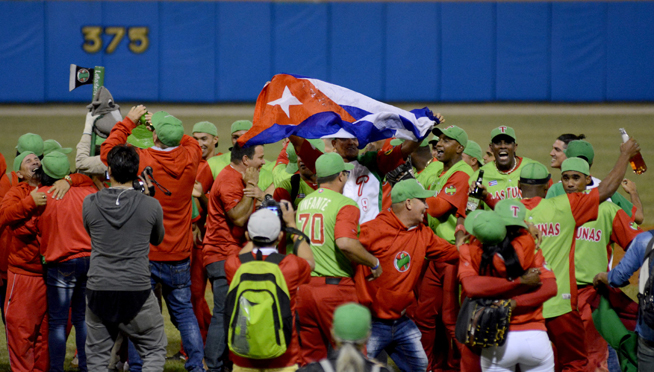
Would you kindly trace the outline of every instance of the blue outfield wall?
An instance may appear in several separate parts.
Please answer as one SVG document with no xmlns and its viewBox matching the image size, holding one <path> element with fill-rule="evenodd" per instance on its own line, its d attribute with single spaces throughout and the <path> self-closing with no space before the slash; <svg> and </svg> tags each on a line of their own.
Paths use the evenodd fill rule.
<svg viewBox="0 0 654 372">
<path fill-rule="evenodd" d="M 69 64 L 87 67 L 106 66 L 105 84 L 117 100 L 177 102 L 254 102 L 263 85 L 275 74 L 284 72 L 324 79 L 384 101 L 442 101 L 449 102 L 530 101 L 573 102 L 654 101 L 654 1 L 622 2 L 334 2 L 292 2 L 48 1 L 0 1 L 0 102 L 88 102 L 91 88 L 85 87 L 68 92 Z"/>
</svg>

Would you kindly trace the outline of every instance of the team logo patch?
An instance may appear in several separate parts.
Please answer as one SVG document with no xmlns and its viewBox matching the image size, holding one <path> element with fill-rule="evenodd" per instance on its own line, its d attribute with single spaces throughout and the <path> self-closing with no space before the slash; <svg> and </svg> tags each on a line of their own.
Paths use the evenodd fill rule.
<svg viewBox="0 0 654 372">
<path fill-rule="evenodd" d="M 490 186 L 495 186 L 499 183 L 495 180 L 493 181 L 489 181 L 488 184 Z"/>
<path fill-rule="evenodd" d="M 411 260 L 410 256 L 407 252 L 403 251 L 398 253 L 395 257 L 394 262 L 394 267 L 400 272 L 404 272 L 408 270 L 410 266 L 410 260 Z"/>
<path fill-rule="evenodd" d="M 456 187 L 454 186 L 449 186 L 444 189 L 445 194 L 446 194 L 450 196 L 454 195 L 456 192 Z"/>
<path fill-rule="evenodd" d="M 90 73 L 89 70 L 82 68 L 77 73 L 77 79 L 80 83 L 84 83 L 88 81 L 90 77 Z"/>
<path fill-rule="evenodd" d="M 299 193 L 301 194 L 298 194 L 297 198 L 304 198 L 307 196 L 303 193 Z"/>
<path fill-rule="evenodd" d="M 321 188 L 317 191 L 320 193 L 323 193 L 324 191 L 325 190 Z"/>
<path fill-rule="evenodd" d="M 394 149 L 389 149 L 391 150 L 387 150 L 385 153 L 385 155 L 390 155 L 393 150 Z"/>
<path fill-rule="evenodd" d="M 633 221 L 630 225 L 630 228 L 634 230 L 637 230 L 638 228 L 637 224 L 634 222 Z"/>
</svg>

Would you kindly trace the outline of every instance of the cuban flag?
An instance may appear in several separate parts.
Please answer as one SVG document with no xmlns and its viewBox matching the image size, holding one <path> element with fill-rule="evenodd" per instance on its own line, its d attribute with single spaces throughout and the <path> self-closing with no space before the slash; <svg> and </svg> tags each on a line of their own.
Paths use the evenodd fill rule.
<svg viewBox="0 0 654 372">
<path fill-rule="evenodd" d="M 253 121 L 253 127 L 237 140 L 241 146 L 251 146 L 277 142 L 293 134 L 306 139 L 323 138 L 358 138 L 360 148 L 365 147 L 367 143 L 393 137 L 408 140 L 419 141 L 425 138 L 438 121 L 429 109 L 425 108 L 408 111 L 380 102 L 348 89 L 316 79 L 287 74 L 278 74 L 264 87 L 257 99 Z"/>
</svg>

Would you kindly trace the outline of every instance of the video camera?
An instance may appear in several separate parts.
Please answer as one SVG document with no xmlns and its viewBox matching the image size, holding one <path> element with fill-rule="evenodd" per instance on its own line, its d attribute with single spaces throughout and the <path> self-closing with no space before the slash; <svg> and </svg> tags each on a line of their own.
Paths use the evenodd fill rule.
<svg viewBox="0 0 654 372">
<path fill-rule="evenodd" d="M 153 170 L 151 166 L 147 166 L 142 172 L 139 178 L 135 179 L 132 184 L 134 189 L 142 193 L 146 193 L 146 186 L 148 195 L 154 197 L 156 189 L 155 188 L 155 184 L 166 196 L 170 196 L 172 194 L 169 190 L 158 183 L 155 179 L 153 175 Z M 151 182 L 151 186 L 147 186 L 147 179 Z"/>
</svg>

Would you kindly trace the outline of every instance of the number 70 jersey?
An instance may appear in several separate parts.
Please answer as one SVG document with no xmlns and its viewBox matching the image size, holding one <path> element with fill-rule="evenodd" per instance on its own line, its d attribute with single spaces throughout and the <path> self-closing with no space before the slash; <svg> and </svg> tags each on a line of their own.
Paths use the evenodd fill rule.
<svg viewBox="0 0 654 372">
<path fill-rule="evenodd" d="M 311 276 L 353 277 L 354 271 L 350 261 L 335 244 L 335 230 L 338 216 L 342 209 L 347 208 L 344 212 L 359 211 L 356 202 L 345 196 L 329 189 L 319 188 L 310 194 L 299 204 L 296 214 L 296 223 L 299 229 L 305 233 L 310 239 L 310 243 L 315 262 L 315 268 Z M 355 207 L 355 211 L 345 207 Z"/>
</svg>

